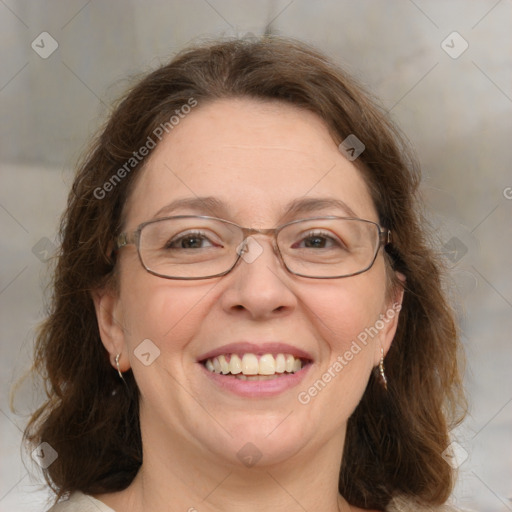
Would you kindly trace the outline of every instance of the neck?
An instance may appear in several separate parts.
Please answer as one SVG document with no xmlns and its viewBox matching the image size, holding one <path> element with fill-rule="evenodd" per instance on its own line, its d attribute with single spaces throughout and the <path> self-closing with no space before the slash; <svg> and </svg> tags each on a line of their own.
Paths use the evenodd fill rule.
<svg viewBox="0 0 512 512">
<path fill-rule="evenodd" d="M 338 493 L 338 478 L 345 432 L 332 436 L 329 441 L 321 446 L 303 446 L 296 454 L 282 462 L 260 466 L 246 467 L 241 463 L 219 460 L 218 455 L 209 454 L 179 439 L 166 439 L 165 446 L 155 439 L 165 439 L 162 432 L 147 432 L 143 436 L 144 462 L 132 484 L 124 491 L 101 497 L 103 501 L 117 511 L 136 512 L 147 510 L 158 512 L 173 510 L 193 512 L 238 512 L 241 508 L 246 512 L 266 510 L 292 512 L 315 511 L 344 512 L 352 510 Z"/>
</svg>

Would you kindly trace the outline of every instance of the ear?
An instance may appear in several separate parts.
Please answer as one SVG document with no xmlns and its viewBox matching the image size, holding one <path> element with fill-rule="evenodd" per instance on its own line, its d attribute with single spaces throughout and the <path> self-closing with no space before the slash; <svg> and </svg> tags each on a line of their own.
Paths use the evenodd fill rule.
<svg viewBox="0 0 512 512">
<path fill-rule="evenodd" d="M 120 353 L 119 366 L 121 371 L 125 371 L 130 368 L 129 359 L 127 355 L 127 350 L 120 298 L 117 292 L 111 287 L 107 286 L 99 290 L 92 291 L 92 298 L 94 303 L 99 330 L 100 335 L 103 345 L 109 354 L 109 358 L 113 368 L 117 370 L 116 360 L 116 355 Z"/>
<path fill-rule="evenodd" d="M 376 327 L 382 327 L 379 331 L 375 346 L 375 353 L 374 366 L 378 365 L 382 356 L 381 349 L 384 351 L 384 357 L 388 352 L 397 330 L 399 316 L 402 305 L 404 295 L 406 276 L 396 271 L 395 273 L 400 283 L 395 285 L 391 298 L 387 303 L 385 311 L 380 314 L 380 318 L 376 323 Z"/>
</svg>

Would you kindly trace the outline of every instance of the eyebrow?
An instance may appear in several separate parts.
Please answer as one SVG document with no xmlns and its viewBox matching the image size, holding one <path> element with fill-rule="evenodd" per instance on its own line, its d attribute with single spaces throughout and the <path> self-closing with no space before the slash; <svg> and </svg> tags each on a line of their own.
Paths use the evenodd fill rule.
<svg viewBox="0 0 512 512">
<path fill-rule="evenodd" d="M 292 216 L 297 214 L 310 213 L 314 213 L 322 210 L 331 209 L 338 209 L 343 211 L 348 217 L 357 217 L 357 216 L 353 209 L 347 205 L 344 201 L 334 198 L 300 198 L 289 203 L 285 210 L 287 216 Z"/>
<path fill-rule="evenodd" d="M 229 217 L 229 209 L 226 204 L 217 198 L 212 196 L 206 196 L 204 197 L 194 197 L 177 199 L 166 205 L 156 212 L 152 219 L 159 218 L 163 216 L 167 216 L 178 210 L 186 209 L 221 218 Z M 282 219 L 293 217 L 299 214 L 307 214 L 319 212 L 328 209 L 335 209 L 342 210 L 347 217 L 358 217 L 354 210 L 343 201 L 335 198 L 327 197 L 319 198 L 299 198 L 292 201 L 284 207 L 283 212 Z"/>
<path fill-rule="evenodd" d="M 194 197 L 177 199 L 166 205 L 156 212 L 153 218 L 157 218 L 163 215 L 168 215 L 180 209 L 188 209 L 214 216 L 226 214 L 227 213 L 227 209 L 224 203 L 218 199 L 212 196 L 204 197 Z"/>
</svg>

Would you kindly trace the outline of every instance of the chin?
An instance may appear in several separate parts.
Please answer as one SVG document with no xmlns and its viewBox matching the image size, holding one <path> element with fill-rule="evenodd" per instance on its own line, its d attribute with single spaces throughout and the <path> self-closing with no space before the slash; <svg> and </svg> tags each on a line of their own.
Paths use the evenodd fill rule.
<svg viewBox="0 0 512 512">
<path fill-rule="evenodd" d="M 288 413 L 281 415 L 254 415 L 246 414 L 240 421 L 223 424 L 232 436 L 230 438 L 225 432 L 220 443 L 218 437 L 206 443 L 211 445 L 210 450 L 223 459 L 238 466 L 242 464 L 247 467 L 261 466 L 270 466 L 282 463 L 292 458 L 305 447 L 308 436 L 304 429 L 304 424 L 292 423 L 293 413 L 283 421 Z"/>
</svg>

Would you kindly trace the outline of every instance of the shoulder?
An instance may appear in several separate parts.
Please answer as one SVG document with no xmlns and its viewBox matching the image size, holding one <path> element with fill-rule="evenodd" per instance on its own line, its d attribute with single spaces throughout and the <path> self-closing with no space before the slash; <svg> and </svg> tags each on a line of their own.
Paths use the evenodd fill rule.
<svg viewBox="0 0 512 512">
<path fill-rule="evenodd" d="M 66 500 L 58 503 L 48 510 L 48 512 L 115 512 L 115 511 L 100 501 L 92 497 L 79 492 L 75 492 Z"/>
<path fill-rule="evenodd" d="M 461 512 L 450 504 L 446 504 L 437 506 L 432 506 L 420 504 L 415 500 L 408 497 L 399 496 L 392 499 L 385 511 L 386 512 Z"/>
</svg>

